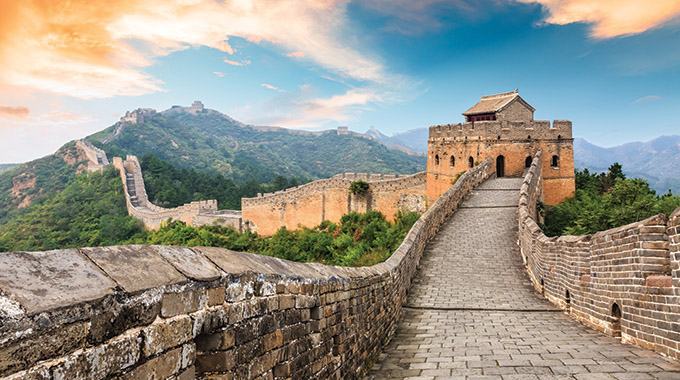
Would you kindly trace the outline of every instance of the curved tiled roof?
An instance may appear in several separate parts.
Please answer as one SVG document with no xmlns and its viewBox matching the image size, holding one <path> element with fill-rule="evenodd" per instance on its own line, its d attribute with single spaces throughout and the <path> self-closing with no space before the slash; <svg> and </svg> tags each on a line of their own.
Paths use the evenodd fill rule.
<svg viewBox="0 0 680 380">
<path fill-rule="evenodd" d="M 482 114 L 499 112 L 500 111 L 516 100 L 521 101 L 522 103 L 533 111 L 535 111 L 535 109 L 520 97 L 517 88 L 515 91 L 483 96 L 479 102 L 463 113 L 465 116 Z"/>
</svg>

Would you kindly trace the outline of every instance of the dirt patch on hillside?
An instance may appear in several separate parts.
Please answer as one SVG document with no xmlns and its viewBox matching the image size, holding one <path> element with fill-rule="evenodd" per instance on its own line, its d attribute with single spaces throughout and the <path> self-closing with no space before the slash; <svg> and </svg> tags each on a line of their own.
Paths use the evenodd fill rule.
<svg viewBox="0 0 680 380">
<path fill-rule="evenodd" d="M 36 184 L 36 180 L 32 173 L 22 173 L 12 178 L 13 186 L 10 190 L 11 197 L 17 198 L 24 195 L 28 189 L 33 189 Z"/>
<path fill-rule="evenodd" d="M 85 151 L 78 148 L 73 149 L 63 150 L 60 149 L 56 154 L 61 156 L 64 161 L 70 166 L 75 167 L 77 175 L 88 169 L 87 163 L 89 159 Z"/>
</svg>

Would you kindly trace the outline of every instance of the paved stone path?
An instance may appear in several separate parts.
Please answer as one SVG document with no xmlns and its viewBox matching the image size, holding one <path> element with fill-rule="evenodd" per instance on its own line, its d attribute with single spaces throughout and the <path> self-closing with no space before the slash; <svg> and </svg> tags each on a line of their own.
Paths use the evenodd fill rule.
<svg viewBox="0 0 680 380">
<path fill-rule="evenodd" d="M 680 363 L 662 357 L 650 351 L 633 346 L 620 344 L 618 339 L 607 336 L 574 321 L 543 298 L 534 290 L 524 269 L 517 247 L 517 206 L 521 179 L 503 178 L 486 181 L 474 191 L 428 245 L 410 292 L 397 332 L 367 376 L 369 380 L 399 379 L 420 380 L 465 379 L 657 379 L 680 379 Z"/>
</svg>

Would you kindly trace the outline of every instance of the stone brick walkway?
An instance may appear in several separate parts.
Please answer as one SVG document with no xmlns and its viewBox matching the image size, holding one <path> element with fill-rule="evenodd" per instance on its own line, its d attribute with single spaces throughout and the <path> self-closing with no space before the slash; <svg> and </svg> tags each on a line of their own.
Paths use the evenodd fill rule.
<svg viewBox="0 0 680 380">
<path fill-rule="evenodd" d="M 680 364 L 635 346 L 620 344 L 618 340 L 581 325 L 553 306 L 534 290 L 524 269 L 517 247 L 516 216 L 521 179 L 504 178 L 487 181 L 472 193 L 428 245 L 410 292 L 397 332 L 367 376 L 368 380 L 399 379 L 419 380 L 468 379 L 680 379 Z"/>
</svg>

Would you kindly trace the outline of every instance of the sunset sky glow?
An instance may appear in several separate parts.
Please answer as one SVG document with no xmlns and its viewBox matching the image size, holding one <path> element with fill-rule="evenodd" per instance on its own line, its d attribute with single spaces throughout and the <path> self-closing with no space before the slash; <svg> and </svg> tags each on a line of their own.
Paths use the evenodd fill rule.
<svg viewBox="0 0 680 380">
<path fill-rule="evenodd" d="M 362 133 L 372 126 L 387 134 L 438 124 L 462 121 L 461 113 L 485 94 L 519 89 L 521 95 L 537 109 L 536 119 L 572 119 L 575 134 L 603 147 L 680 132 L 680 0 L 420 0 L 303 1 L 295 0 L 121 0 L 117 1 L 61 0 L 0 0 L 0 163 L 27 161 L 54 152 L 59 146 L 112 125 L 125 111 L 145 106 L 161 110 L 198 100 L 245 123 L 307 129 L 325 129 L 343 125 Z"/>
</svg>

